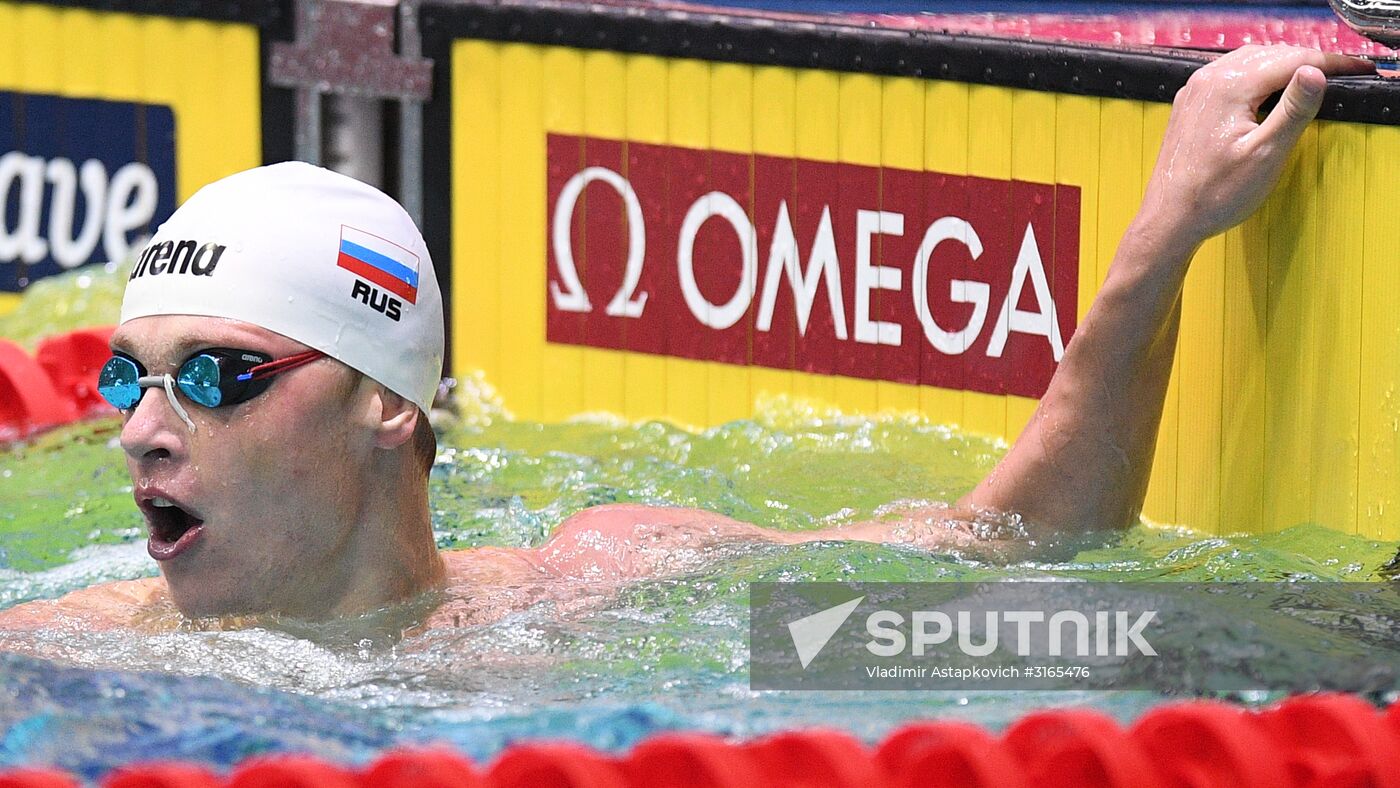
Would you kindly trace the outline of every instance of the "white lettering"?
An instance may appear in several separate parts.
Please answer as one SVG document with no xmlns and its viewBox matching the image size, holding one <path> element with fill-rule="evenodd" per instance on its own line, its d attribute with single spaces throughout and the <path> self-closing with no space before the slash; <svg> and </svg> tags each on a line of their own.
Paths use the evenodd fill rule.
<svg viewBox="0 0 1400 788">
<path fill-rule="evenodd" d="M 952 627 L 952 621 L 947 614 L 939 611 L 915 611 L 912 616 L 913 632 L 913 655 L 918 656 L 923 656 L 926 645 L 935 645 L 946 642 L 950 638 Z M 925 624 L 932 621 L 938 628 L 932 633 L 927 633 Z"/>
<path fill-rule="evenodd" d="M 756 289 L 757 244 L 756 233 L 743 207 L 729 195 L 719 191 L 713 191 L 697 199 L 688 210 L 681 227 L 678 243 L 677 261 L 680 283 L 685 302 L 693 315 L 704 325 L 720 330 L 733 326 L 747 311 Z M 694 271 L 694 245 L 700 229 L 707 220 L 717 216 L 729 222 L 740 242 L 742 265 L 739 285 L 730 300 L 721 306 L 710 303 L 699 290 Z"/>
<path fill-rule="evenodd" d="M 1136 621 L 1128 627 L 1128 612 L 1118 611 L 1116 615 L 1117 629 L 1117 656 L 1128 656 L 1128 645 L 1130 641 L 1140 653 L 1146 656 L 1156 656 L 1157 652 L 1146 640 L 1141 637 L 1141 632 L 1156 615 L 1156 611 L 1147 611 L 1139 615 Z"/>
<path fill-rule="evenodd" d="M 958 632 L 959 648 L 966 654 L 970 656 L 988 656 L 996 651 L 998 639 L 997 621 L 998 615 L 996 611 L 989 611 L 985 613 L 985 627 L 986 637 L 982 645 L 975 645 L 971 639 L 972 631 L 970 611 L 958 611 Z"/>
<path fill-rule="evenodd" d="M 877 234 L 903 236 L 904 218 L 902 214 L 883 211 L 857 210 L 856 231 L 857 242 L 855 270 L 854 335 L 856 342 L 900 346 L 902 339 L 902 328 L 898 323 L 869 320 L 871 291 L 875 289 L 901 290 L 901 271 L 895 267 L 872 265 L 871 260 L 872 237 Z"/>
<path fill-rule="evenodd" d="M 884 657 L 896 656 L 903 652 L 906 642 L 905 635 L 897 628 L 903 624 L 903 618 L 899 613 L 883 610 L 872 614 L 867 619 L 866 625 L 867 633 L 875 639 L 866 643 L 866 648 L 873 654 Z M 881 640 L 889 641 L 887 645 L 880 645 Z"/>
<path fill-rule="evenodd" d="M 1044 621 L 1044 613 L 1040 611 L 1008 611 L 1003 614 L 1004 620 L 1009 623 L 1015 623 L 1017 627 L 1017 638 L 1016 653 L 1021 656 L 1028 656 L 1030 652 L 1030 624 Z"/>
<path fill-rule="evenodd" d="M 839 260 L 836 249 L 829 207 L 824 206 L 806 269 L 802 271 L 799 251 L 785 199 L 780 204 L 767 266 L 756 325 L 758 331 L 770 331 L 781 274 L 785 272 L 793 294 L 799 334 L 804 337 L 818 285 L 825 276 L 828 303 L 832 316 L 836 338 L 844 340 L 847 336 L 842 293 L 839 276 Z"/>
<path fill-rule="evenodd" d="M 46 162 L 43 158 L 12 151 L 0 156 L 0 198 L 9 208 L 11 192 L 17 192 L 17 224 L 12 228 L 0 218 L 0 263 L 19 261 L 34 265 L 50 255 L 59 266 L 70 269 L 91 259 L 100 237 L 106 259 L 112 261 L 125 260 L 146 237 L 128 238 L 130 231 L 149 226 L 157 208 L 159 184 L 153 171 L 143 162 L 129 162 L 118 169 L 109 182 L 105 166 L 97 159 L 86 160 L 79 169 L 68 158 L 56 158 Z M 47 237 L 42 226 L 45 185 L 52 184 L 49 202 Z M 74 236 L 79 187 L 84 200 L 82 226 Z"/>
<path fill-rule="evenodd" d="M 144 238 L 127 239 L 129 231 L 148 225 L 154 216 L 157 204 L 158 184 L 155 174 L 145 163 L 132 162 L 121 166 L 111 178 L 103 233 L 104 251 L 109 261 L 124 260 L 131 252 L 132 248 L 144 242 Z"/>
<path fill-rule="evenodd" d="M 1012 274 L 1011 284 L 988 346 L 987 356 L 1001 358 L 1010 331 L 1042 336 L 1049 340 L 1055 362 L 1060 362 L 1064 352 L 1054 301 L 1051 295 L 1041 256 L 1032 226 L 1028 224 Z M 1029 274 L 1037 307 L 1036 311 L 1022 311 L 1017 305 Z"/>
<path fill-rule="evenodd" d="M 99 160 L 89 159 L 83 163 L 80 174 L 84 206 L 83 226 L 75 239 L 72 234 L 77 206 L 77 183 L 79 176 L 70 160 L 59 157 L 47 164 L 47 178 L 53 185 L 49 222 L 49 240 L 53 259 L 63 268 L 73 268 L 90 260 L 102 231 L 108 185 L 106 169 Z"/>
<path fill-rule="evenodd" d="M 967 324 L 960 330 L 953 332 L 943 330 L 932 316 L 927 293 L 930 258 L 936 247 L 944 241 L 955 241 L 967 247 L 974 262 L 982 255 L 983 247 L 980 238 L 970 223 L 960 218 L 950 216 L 939 218 L 929 226 L 916 254 L 912 275 L 912 293 L 915 309 L 926 338 L 940 352 L 951 355 L 961 355 L 975 342 L 983 327 L 989 304 L 990 286 L 983 282 L 959 279 L 950 281 L 950 299 L 955 303 L 971 303 L 975 306 Z"/>
<path fill-rule="evenodd" d="M 571 231 L 576 204 L 586 186 L 595 181 L 600 181 L 612 187 L 622 197 L 628 221 L 628 252 L 624 272 L 624 282 L 604 310 L 607 315 L 633 318 L 642 316 L 647 297 L 646 293 L 633 296 L 641 276 L 646 250 L 645 223 L 639 199 L 629 181 L 614 171 L 601 167 L 588 167 L 571 178 L 564 186 L 556 202 L 551 237 L 556 265 L 563 284 L 551 282 L 550 287 L 555 306 L 562 311 L 591 312 L 591 304 L 580 281 L 572 252 Z"/>
<path fill-rule="evenodd" d="M 1054 656 L 1061 656 L 1063 652 L 1063 629 L 1066 624 L 1073 624 L 1075 628 L 1076 656 L 1085 656 L 1089 654 L 1089 621 L 1085 615 L 1077 611 L 1059 611 L 1051 615 L 1048 623 L 1049 631 L 1049 655 Z"/>
<path fill-rule="evenodd" d="M 0 213 L 0 262 L 21 261 L 26 264 L 38 263 L 47 256 L 48 246 L 41 236 L 41 216 L 44 187 L 44 159 L 12 151 L 0 156 L 0 200 L 8 205 L 10 192 L 18 181 L 19 192 L 18 221 L 13 230 L 6 223 L 4 213 Z"/>
</svg>

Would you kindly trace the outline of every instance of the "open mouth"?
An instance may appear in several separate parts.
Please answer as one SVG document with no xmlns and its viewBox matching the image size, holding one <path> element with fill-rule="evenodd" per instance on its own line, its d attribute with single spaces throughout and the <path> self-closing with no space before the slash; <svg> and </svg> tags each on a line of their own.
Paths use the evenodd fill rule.
<svg viewBox="0 0 1400 788">
<path fill-rule="evenodd" d="M 203 521 L 194 514 L 166 498 L 156 497 L 143 502 L 142 508 L 147 517 L 149 529 L 148 552 L 158 561 L 169 560 L 188 548 L 202 531 Z"/>
</svg>

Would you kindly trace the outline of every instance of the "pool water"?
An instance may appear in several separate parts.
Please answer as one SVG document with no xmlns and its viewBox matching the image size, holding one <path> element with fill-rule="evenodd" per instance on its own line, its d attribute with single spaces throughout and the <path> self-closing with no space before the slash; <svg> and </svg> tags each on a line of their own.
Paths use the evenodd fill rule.
<svg viewBox="0 0 1400 788">
<path fill-rule="evenodd" d="M 747 679 L 748 583 L 757 580 L 994 580 L 998 579 L 1375 581 L 1398 546 L 1303 524 L 1271 535 L 1218 537 L 1142 524 L 1117 537 L 1062 545 L 1066 560 L 996 565 L 901 546 L 846 543 L 716 548 L 703 565 L 682 576 L 637 583 L 584 610 L 562 611 L 545 602 L 489 625 L 398 639 L 365 637 L 351 625 L 273 623 L 240 630 L 162 633 L 1 633 L 0 696 L 0 766 L 47 763 L 93 777 L 122 762 L 183 757 L 225 767 L 253 753 L 294 750 L 354 763 L 398 743 L 447 742 L 482 760 L 519 738 L 564 737 L 607 749 L 624 748 L 656 730 L 695 729 L 745 736 L 795 726 L 836 724 L 870 741 L 913 717 L 955 717 L 998 728 L 1037 706 L 1094 706 L 1127 722 L 1165 697 L 1152 692 L 753 692 Z M 539 544 L 568 514 L 615 501 L 702 507 L 773 528 L 799 531 L 878 515 L 881 506 L 902 499 L 952 500 L 969 489 L 992 467 L 1006 447 L 910 416 L 850 417 L 809 402 L 776 397 L 761 402 L 755 417 L 695 434 L 663 423 L 631 424 L 601 416 L 548 426 L 514 420 L 484 380 L 466 378 L 456 388 L 456 414 L 444 425 L 431 487 L 434 528 L 442 548 Z M 109 418 L 55 430 L 0 452 L 0 608 L 105 581 L 154 575 L 116 439 L 119 423 Z M 123 271 L 96 268 L 47 281 L 29 293 L 16 314 L 0 319 L 0 333 L 30 345 L 42 334 L 114 320 Z"/>
</svg>

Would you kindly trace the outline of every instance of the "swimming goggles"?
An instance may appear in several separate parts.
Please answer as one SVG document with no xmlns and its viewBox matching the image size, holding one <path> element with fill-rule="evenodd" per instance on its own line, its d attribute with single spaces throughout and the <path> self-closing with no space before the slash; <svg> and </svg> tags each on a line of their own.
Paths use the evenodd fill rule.
<svg viewBox="0 0 1400 788">
<path fill-rule="evenodd" d="M 122 352 L 116 352 L 101 369 L 98 379 L 98 392 L 110 404 L 121 411 L 131 409 L 138 403 L 146 387 L 163 387 L 174 409 L 193 432 L 194 425 L 173 393 L 177 387 L 193 402 L 207 408 L 229 406 L 245 402 L 259 395 L 269 387 L 274 376 L 325 356 L 321 351 L 311 350 L 276 359 L 260 352 L 225 348 L 211 348 L 198 351 L 183 362 L 175 375 L 148 375 L 140 362 Z"/>
</svg>

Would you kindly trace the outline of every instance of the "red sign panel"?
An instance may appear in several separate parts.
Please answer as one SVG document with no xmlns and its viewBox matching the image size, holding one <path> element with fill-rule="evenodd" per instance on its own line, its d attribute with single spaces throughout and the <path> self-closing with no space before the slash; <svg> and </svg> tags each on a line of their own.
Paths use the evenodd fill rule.
<svg viewBox="0 0 1400 788">
<path fill-rule="evenodd" d="M 1070 186 L 990 179 L 551 134 L 548 139 L 548 227 L 547 340 L 552 342 L 1029 397 L 1042 396 L 1076 325 L 1080 189 Z"/>
</svg>

